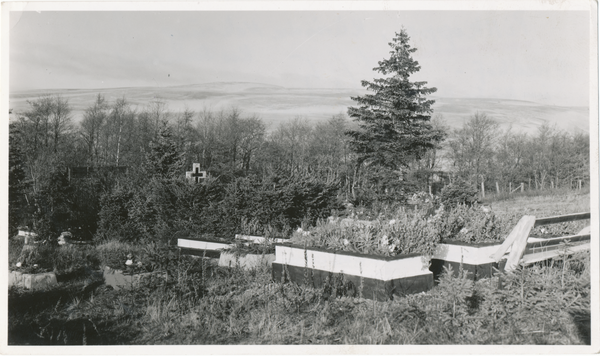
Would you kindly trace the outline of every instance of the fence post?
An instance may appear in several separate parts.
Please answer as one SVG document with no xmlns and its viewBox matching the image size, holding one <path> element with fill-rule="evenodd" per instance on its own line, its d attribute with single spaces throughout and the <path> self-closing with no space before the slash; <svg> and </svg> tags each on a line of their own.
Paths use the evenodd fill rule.
<svg viewBox="0 0 600 356">
<path fill-rule="evenodd" d="M 481 185 L 482 198 L 485 198 L 485 186 L 483 181 L 482 180 Z"/>
<path fill-rule="evenodd" d="M 496 184 L 496 188 L 497 194 L 500 194 L 500 191 L 498 182 L 494 183 Z"/>
<path fill-rule="evenodd" d="M 524 190 L 524 184 L 525 183 L 521 182 L 521 191 L 523 194 Z"/>
<path fill-rule="evenodd" d="M 512 182 L 509 182 L 509 194 L 512 194 Z"/>
</svg>

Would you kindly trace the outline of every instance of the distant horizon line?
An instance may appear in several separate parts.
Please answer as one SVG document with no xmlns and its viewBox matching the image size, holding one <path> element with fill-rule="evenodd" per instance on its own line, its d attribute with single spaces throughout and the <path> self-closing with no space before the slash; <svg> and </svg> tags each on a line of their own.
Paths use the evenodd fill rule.
<svg viewBox="0 0 600 356">
<path fill-rule="evenodd" d="M 275 84 L 271 84 L 258 82 L 240 81 L 221 81 L 217 82 L 206 82 L 175 85 L 135 86 L 88 88 L 51 88 L 29 89 L 23 89 L 9 90 L 9 98 L 14 93 L 24 94 L 28 93 L 50 91 L 98 91 L 117 90 L 140 89 L 177 88 L 197 86 L 221 84 L 254 84 L 266 87 L 285 89 L 298 89 L 341 90 L 358 90 L 367 91 L 367 89 L 355 87 L 288 87 Z M 467 99 L 490 100 L 509 101 L 533 103 L 543 105 L 562 107 L 585 108 L 589 109 L 589 105 L 561 105 L 541 103 L 536 101 L 521 99 L 498 98 L 488 97 L 453 96 L 445 96 L 429 95 L 428 97 L 435 99 Z M 39 94 L 40 96 L 51 95 L 51 93 Z"/>
</svg>

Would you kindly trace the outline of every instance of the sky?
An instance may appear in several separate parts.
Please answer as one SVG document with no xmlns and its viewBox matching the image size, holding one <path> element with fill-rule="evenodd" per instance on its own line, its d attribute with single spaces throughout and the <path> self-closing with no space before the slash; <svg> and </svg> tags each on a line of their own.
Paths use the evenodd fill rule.
<svg viewBox="0 0 600 356">
<path fill-rule="evenodd" d="M 522 100 L 561 106 L 588 106 L 590 64 L 589 12 L 581 11 L 196 11 L 190 12 L 102 11 L 15 11 L 10 13 L 9 91 L 58 88 L 82 89 L 149 86 L 172 86 L 216 82 L 255 82 L 293 88 L 361 88 L 361 81 L 383 76 L 373 70 L 379 61 L 389 57 L 389 42 L 403 27 L 411 38 L 411 45 L 418 50 L 412 55 L 422 67 L 411 79 L 428 81 L 428 86 L 437 87 L 437 97 L 488 98 Z"/>
</svg>

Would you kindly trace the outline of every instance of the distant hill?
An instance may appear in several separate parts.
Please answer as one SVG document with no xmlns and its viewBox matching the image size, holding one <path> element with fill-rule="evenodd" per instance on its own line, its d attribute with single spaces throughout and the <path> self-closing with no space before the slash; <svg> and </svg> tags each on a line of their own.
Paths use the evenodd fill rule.
<svg viewBox="0 0 600 356">
<path fill-rule="evenodd" d="M 228 109 L 235 106 L 247 114 L 258 114 L 270 128 L 299 116 L 314 122 L 325 120 L 335 114 L 346 113 L 348 106 L 354 105 L 351 97 L 364 94 L 366 90 L 358 89 L 289 88 L 259 83 L 235 82 L 226 82 L 167 87 L 142 87 L 95 89 L 62 89 L 10 92 L 10 108 L 16 113 L 27 109 L 27 100 L 33 100 L 44 94 L 58 94 L 67 99 L 72 107 L 74 121 L 78 122 L 82 119 L 85 108 L 91 105 L 99 93 L 111 102 L 118 98 L 124 97 L 140 110 L 152 100 L 160 99 L 166 102 L 170 111 L 182 111 L 186 107 L 197 112 L 205 109 L 214 110 Z M 434 107 L 435 113 L 443 115 L 450 127 L 455 128 L 462 126 L 463 122 L 476 112 L 484 112 L 495 119 L 505 128 L 511 126 L 516 131 L 532 133 L 545 121 L 563 130 L 589 132 L 589 116 L 587 107 L 568 107 L 554 106 L 524 101 L 496 99 L 431 97 L 437 101 Z"/>
</svg>

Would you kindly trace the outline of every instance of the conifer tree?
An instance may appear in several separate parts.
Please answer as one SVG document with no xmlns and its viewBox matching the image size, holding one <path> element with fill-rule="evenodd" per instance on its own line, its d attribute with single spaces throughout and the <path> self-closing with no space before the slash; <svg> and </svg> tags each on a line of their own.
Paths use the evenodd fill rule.
<svg viewBox="0 0 600 356">
<path fill-rule="evenodd" d="M 145 169 L 147 174 L 152 177 L 166 178 L 168 179 L 176 177 L 183 174 L 183 166 L 185 162 L 184 152 L 179 152 L 175 138 L 173 136 L 170 128 L 165 121 L 160 128 L 156 137 L 150 143 L 150 149 L 146 156 L 146 162 Z"/>
<path fill-rule="evenodd" d="M 373 164 L 392 170 L 399 170 L 422 157 L 430 149 L 434 148 L 446 136 L 443 131 L 433 129 L 430 122 L 434 100 L 427 100 L 425 96 L 435 92 L 436 88 L 426 88 L 427 82 L 412 82 L 409 77 L 420 70 L 419 63 L 410 56 L 417 50 L 409 45 L 409 37 L 403 28 L 389 44 L 391 48 L 390 58 L 380 61 L 378 66 L 373 69 L 387 77 L 362 82 L 362 86 L 374 93 L 351 98 L 359 105 L 348 109 L 348 115 L 360 124 L 358 130 L 348 132 L 351 148 L 358 154 L 357 171 L 362 164 Z"/>
</svg>

